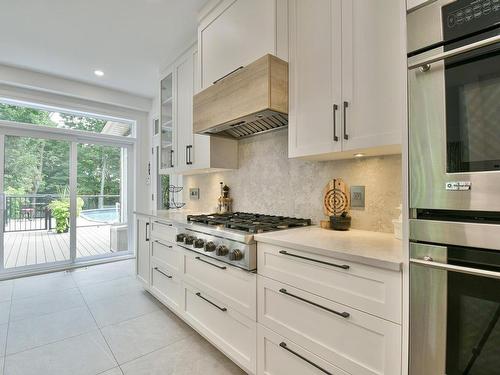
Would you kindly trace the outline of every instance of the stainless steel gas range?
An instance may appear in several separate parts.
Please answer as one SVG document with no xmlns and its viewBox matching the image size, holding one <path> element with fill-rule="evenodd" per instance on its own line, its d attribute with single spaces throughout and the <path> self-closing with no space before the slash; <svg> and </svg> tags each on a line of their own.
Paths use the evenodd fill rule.
<svg viewBox="0 0 500 375">
<path fill-rule="evenodd" d="M 292 218 L 288 217 L 237 212 L 229 214 L 188 215 L 187 224 L 179 227 L 179 233 L 176 238 L 178 245 L 184 248 L 249 271 L 254 271 L 256 267 L 257 249 L 253 234 L 286 229 L 311 225 L 311 219 Z"/>
</svg>

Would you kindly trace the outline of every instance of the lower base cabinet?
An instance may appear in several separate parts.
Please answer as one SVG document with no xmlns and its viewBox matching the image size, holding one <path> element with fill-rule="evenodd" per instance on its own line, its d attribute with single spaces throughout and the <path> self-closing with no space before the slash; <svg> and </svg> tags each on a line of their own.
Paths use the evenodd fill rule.
<svg viewBox="0 0 500 375">
<path fill-rule="evenodd" d="M 399 325 L 291 286 L 262 276 L 258 276 L 258 322 L 309 350 L 322 358 L 331 362 L 348 373 L 359 375 L 399 375 L 401 370 L 401 330 Z"/>
<path fill-rule="evenodd" d="M 182 281 L 177 274 L 173 272 L 170 268 L 160 263 L 152 260 L 151 265 L 151 293 L 157 297 L 161 302 L 176 312 L 181 312 L 182 290 Z"/>
<path fill-rule="evenodd" d="M 184 309 L 183 314 L 185 320 L 247 372 L 253 374 L 255 373 L 256 355 L 256 322 L 226 305 L 212 296 L 184 282 Z"/>
<path fill-rule="evenodd" d="M 320 374 L 343 375 L 349 375 L 348 373 L 336 367 L 307 350 L 286 339 L 273 331 L 258 324 L 258 330 L 257 345 L 258 349 L 257 358 L 257 374 L 262 375 L 313 375 Z"/>
</svg>

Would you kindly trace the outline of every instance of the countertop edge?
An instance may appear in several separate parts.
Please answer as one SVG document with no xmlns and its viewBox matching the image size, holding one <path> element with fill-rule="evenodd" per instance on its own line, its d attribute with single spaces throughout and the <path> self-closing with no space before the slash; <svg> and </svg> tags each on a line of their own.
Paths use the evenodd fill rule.
<svg viewBox="0 0 500 375">
<path fill-rule="evenodd" d="M 402 261 L 380 259 L 347 253 L 342 251 L 328 250 L 288 241 L 267 238 L 256 235 L 254 239 L 258 242 L 267 243 L 273 245 L 287 247 L 299 251 L 303 251 L 327 257 L 330 257 L 367 265 L 388 270 L 400 272 L 402 271 Z"/>
</svg>

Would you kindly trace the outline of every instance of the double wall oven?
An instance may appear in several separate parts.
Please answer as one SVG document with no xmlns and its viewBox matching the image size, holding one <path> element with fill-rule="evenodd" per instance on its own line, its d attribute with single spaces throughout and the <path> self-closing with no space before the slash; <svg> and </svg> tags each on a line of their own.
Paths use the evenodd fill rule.
<svg viewBox="0 0 500 375">
<path fill-rule="evenodd" d="M 408 14 L 409 152 L 410 176 L 410 375 L 485 375 L 500 374 L 500 0 L 436 0 Z"/>
</svg>

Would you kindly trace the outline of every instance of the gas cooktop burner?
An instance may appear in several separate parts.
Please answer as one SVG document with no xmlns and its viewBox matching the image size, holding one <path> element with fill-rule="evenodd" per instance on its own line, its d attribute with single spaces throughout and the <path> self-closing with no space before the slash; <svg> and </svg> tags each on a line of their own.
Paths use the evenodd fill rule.
<svg viewBox="0 0 500 375">
<path fill-rule="evenodd" d="M 187 220 L 191 222 L 213 226 L 222 226 L 229 229 L 244 231 L 248 233 L 259 233 L 284 229 L 307 226 L 311 225 L 311 220 L 307 219 L 268 215 L 237 212 L 236 213 L 200 215 L 188 215 Z"/>
</svg>

